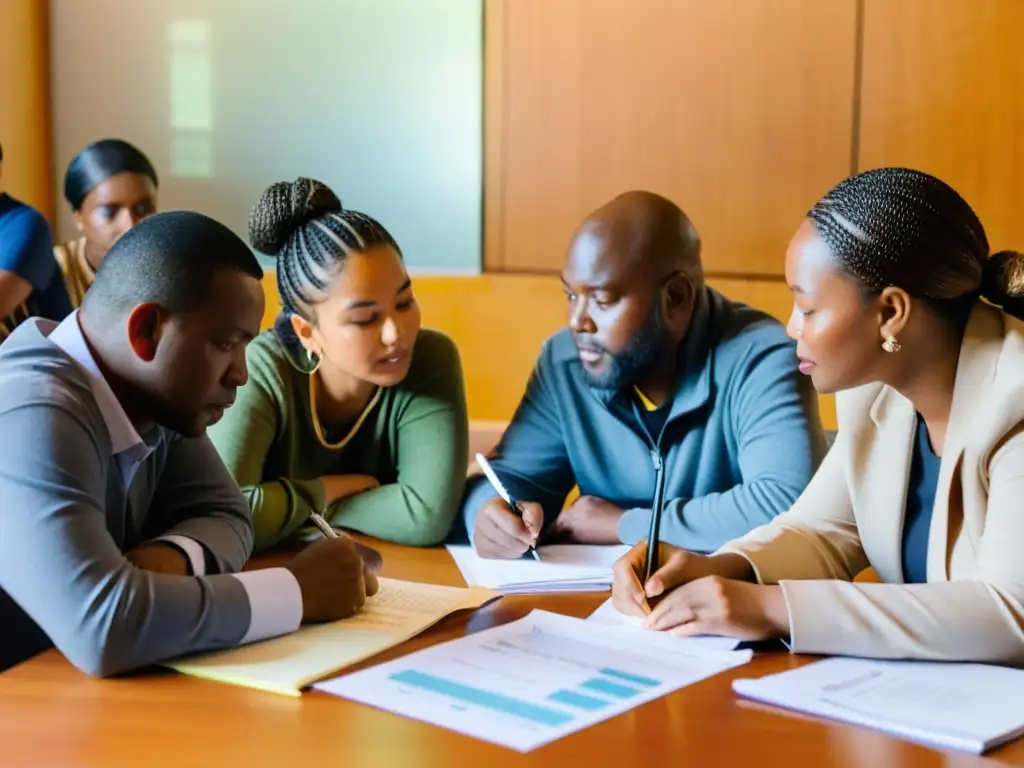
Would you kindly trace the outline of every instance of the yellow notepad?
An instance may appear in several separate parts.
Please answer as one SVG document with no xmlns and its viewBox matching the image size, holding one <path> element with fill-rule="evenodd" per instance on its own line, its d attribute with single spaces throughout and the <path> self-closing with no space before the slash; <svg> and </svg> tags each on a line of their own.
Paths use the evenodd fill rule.
<svg viewBox="0 0 1024 768">
<path fill-rule="evenodd" d="M 239 647 L 200 654 L 168 661 L 164 665 L 184 674 L 291 696 L 300 696 L 302 688 L 319 679 L 407 640 L 455 611 L 479 607 L 500 596 L 497 592 L 483 588 L 457 588 L 380 578 L 378 591 L 355 616 L 331 623 L 307 626 L 292 634 Z"/>
</svg>

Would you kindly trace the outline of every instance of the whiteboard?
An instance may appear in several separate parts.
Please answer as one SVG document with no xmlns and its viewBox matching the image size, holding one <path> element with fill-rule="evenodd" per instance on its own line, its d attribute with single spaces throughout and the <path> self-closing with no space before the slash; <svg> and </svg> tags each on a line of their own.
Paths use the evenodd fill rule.
<svg viewBox="0 0 1024 768">
<path fill-rule="evenodd" d="M 127 139 L 147 154 L 160 176 L 159 208 L 198 210 L 220 220 L 246 239 L 247 214 L 267 184 L 303 175 L 318 178 L 333 188 L 345 205 L 376 217 L 393 233 L 413 273 L 478 274 L 482 263 L 482 0 L 55 0 L 51 0 L 53 117 L 59 239 L 74 237 L 71 214 L 63 197 L 63 175 L 69 161 L 87 143 L 106 136 Z"/>
</svg>

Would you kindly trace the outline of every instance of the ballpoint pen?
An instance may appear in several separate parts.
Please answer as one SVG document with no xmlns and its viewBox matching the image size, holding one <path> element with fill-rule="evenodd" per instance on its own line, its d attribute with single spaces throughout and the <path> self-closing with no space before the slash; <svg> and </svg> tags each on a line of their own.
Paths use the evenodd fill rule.
<svg viewBox="0 0 1024 768">
<path fill-rule="evenodd" d="M 339 537 L 337 533 L 329 524 L 323 516 L 323 515 L 315 511 L 311 511 L 309 516 L 311 520 L 326 538 L 337 538 Z"/>
<path fill-rule="evenodd" d="M 477 453 L 475 459 L 494 489 L 512 510 L 516 514 L 522 519 L 524 512 L 520 504 L 511 495 L 497 476 L 487 459 L 482 454 Z M 529 550 L 535 559 L 541 560 L 534 545 L 530 544 Z"/>
</svg>

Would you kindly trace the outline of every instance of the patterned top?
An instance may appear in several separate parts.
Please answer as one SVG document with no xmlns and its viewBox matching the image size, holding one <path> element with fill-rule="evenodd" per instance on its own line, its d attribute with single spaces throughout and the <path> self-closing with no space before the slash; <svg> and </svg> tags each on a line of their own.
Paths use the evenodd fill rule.
<svg viewBox="0 0 1024 768">
<path fill-rule="evenodd" d="M 67 291 L 74 309 L 80 307 L 86 291 L 91 286 L 95 276 L 95 271 L 85 258 L 85 237 L 64 244 L 58 245 L 54 248 L 54 255 L 61 270 Z"/>
</svg>

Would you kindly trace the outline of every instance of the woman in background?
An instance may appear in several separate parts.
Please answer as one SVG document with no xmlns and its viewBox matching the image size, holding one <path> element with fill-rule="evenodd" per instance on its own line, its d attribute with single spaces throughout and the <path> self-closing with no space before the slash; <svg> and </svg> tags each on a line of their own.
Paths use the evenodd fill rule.
<svg viewBox="0 0 1024 768">
<path fill-rule="evenodd" d="M 644 586 L 640 582 L 645 556 L 642 544 L 617 563 L 613 597 L 620 611 L 642 615 L 647 626 L 683 635 L 716 634 L 748 639 L 788 637 L 793 652 L 1024 665 L 1024 511 L 1024 323 L 1024 255 L 1007 251 L 990 256 L 986 232 L 970 207 L 951 187 L 923 172 L 887 167 L 844 180 L 813 208 L 788 248 L 785 274 L 795 299 L 788 330 L 796 342 L 800 366 L 819 392 L 837 392 L 838 438 L 816 475 L 791 510 L 707 557 L 664 546 L 662 566 Z M 854 583 L 855 576 L 871 565 L 883 583 Z"/>
<path fill-rule="evenodd" d="M 334 524 L 402 544 L 426 546 L 442 542 L 458 509 L 467 468 L 468 424 L 461 365 L 456 346 L 444 334 L 420 328 L 420 315 L 397 243 L 377 221 L 362 213 L 345 209 L 331 190 L 317 181 L 301 178 L 292 183 L 278 182 L 266 190 L 252 212 L 249 225 L 252 247 L 277 259 L 277 280 L 283 311 L 273 329 L 260 334 L 247 348 L 249 382 L 239 391 L 237 402 L 208 434 L 250 503 L 254 528 L 254 553 L 267 549 L 305 525 L 312 511 L 322 512 Z"/>
<path fill-rule="evenodd" d="M 91 286 L 95 273 L 107 252 L 118 238 L 140 221 L 156 212 L 158 180 L 153 166 L 145 155 L 129 143 L 118 139 L 103 139 L 87 146 L 71 161 L 65 175 L 64 195 L 73 212 L 75 225 L 82 236 L 71 242 L 56 246 L 54 252 L 62 271 L 69 295 L 74 306 L 79 306 L 87 289 Z"/>
</svg>

